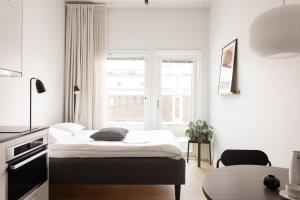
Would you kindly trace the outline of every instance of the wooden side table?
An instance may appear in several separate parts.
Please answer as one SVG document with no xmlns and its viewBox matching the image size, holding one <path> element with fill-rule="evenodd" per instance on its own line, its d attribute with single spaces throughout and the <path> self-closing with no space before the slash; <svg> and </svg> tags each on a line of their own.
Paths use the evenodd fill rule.
<svg viewBox="0 0 300 200">
<path fill-rule="evenodd" d="M 211 158 L 211 143 L 210 141 L 206 142 L 202 142 L 198 140 L 188 140 L 188 144 L 187 159 L 187 164 L 189 161 L 189 153 L 190 143 L 197 143 L 198 145 L 198 167 L 201 167 L 201 144 L 208 144 L 209 146 L 209 158 L 210 164 L 212 164 L 211 161 L 212 163 Z"/>
</svg>

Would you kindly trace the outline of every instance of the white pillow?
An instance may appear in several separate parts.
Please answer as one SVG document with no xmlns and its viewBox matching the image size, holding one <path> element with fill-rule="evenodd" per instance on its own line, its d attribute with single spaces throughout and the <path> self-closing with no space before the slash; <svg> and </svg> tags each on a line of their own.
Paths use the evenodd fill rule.
<svg viewBox="0 0 300 200">
<path fill-rule="evenodd" d="M 53 128 L 49 128 L 48 141 L 48 142 L 52 144 L 53 143 L 55 143 L 59 141 L 65 140 L 71 137 L 73 137 L 72 133 L 69 132 L 61 129 Z"/>
<path fill-rule="evenodd" d="M 84 129 L 85 127 L 79 124 L 75 123 L 57 123 L 59 124 L 55 124 L 50 127 L 53 128 L 59 129 L 72 133 L 72 135 L 75 135 Z"/>
</svg>

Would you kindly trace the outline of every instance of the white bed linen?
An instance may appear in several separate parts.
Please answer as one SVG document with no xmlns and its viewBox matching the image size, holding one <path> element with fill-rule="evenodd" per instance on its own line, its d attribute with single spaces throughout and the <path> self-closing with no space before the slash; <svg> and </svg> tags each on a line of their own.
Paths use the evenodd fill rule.
<svg viewBox="0 0 300 200">
<path fill-rule="evenodd" d="M 139 131 L 129 131 L 126 137 L 123 141 L 114 142 L 106 141 L 95 141 L 89 137 L 96 131 L 92 130 L 84 130 L 79 133 L 71 137 L 60 140 L 49 144 L 49 156 L 53 158 L 90 158 L 99 157 L 103 158 L 108 157 L 165 157 L 174 159 L 178 159 L 182 158 L 182 152 L 177 142 L 175 137 L 172 132 L 163 130 Z"/>
</svg>

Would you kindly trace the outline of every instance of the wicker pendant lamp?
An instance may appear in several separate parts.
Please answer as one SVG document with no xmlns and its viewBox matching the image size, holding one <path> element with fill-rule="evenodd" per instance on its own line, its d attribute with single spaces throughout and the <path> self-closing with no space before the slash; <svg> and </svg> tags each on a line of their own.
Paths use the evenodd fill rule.
<svg viewBox="0 0 300 200">
<path fill-rule="evenodd" d="M 251 49 L 259 55 L 263 57 L 276 58 L 283 58 L 294 57 L 300 55 L 300 4 L 285 5 L 285 0 L 282 7 L 275 8 L 265 12 L 256 18 L 252 24 L 250 30 L 250 45 Z"/>
</svg>

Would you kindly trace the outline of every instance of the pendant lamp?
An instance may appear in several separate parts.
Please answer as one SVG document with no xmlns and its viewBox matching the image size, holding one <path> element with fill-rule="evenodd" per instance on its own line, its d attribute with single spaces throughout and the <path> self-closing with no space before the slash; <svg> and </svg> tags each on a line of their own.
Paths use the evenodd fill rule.
<svg viewBox="0 0 300 200">
<path fill-rule="evenodd" d="M 294 57 L 300 55 L 300 4 L 295 4 L 285 5 L 285 1 L 283 1 L 283 6 L 272 9 L 265 12 L 256 18 L 252 24 L 250 28 L 250 45 L 251 49 L 259 55 L 263 57 L 274 58 L 285 58 Z"/>
</svg>

